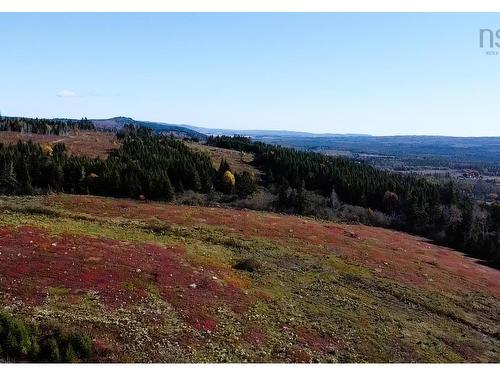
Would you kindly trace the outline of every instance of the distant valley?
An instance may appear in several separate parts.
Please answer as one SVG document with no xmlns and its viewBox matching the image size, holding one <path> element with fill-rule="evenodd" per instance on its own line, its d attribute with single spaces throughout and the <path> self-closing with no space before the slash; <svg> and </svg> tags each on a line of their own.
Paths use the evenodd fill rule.
<svg viewBox="0 0 500 375">
<path fill-rule="evenodd" d="M 411 158 L 420 160 L 420 165 L 426 160 L 428 164 L 443 165 L 447 162 L 461 162 L 465 165 L 486 164 L 493 166 L 500 164 L 500 137 L 465 137 L 404 135 L 386 136 L 375 136 L 363 134 L 338 134 L 330 133 L 320 134 L 280 130 L 247 130 L 208 128 L 183 124 L 173 124 L 167 123 L 135 120 L 127 117 L 117 117 L 108 119 L 91 119 L 96 127 L 109 129 L 114 128 L 119 129 L 126 124 L 148 127 L 160 132 L 175 132 L 179 134 L 200 139 L 205 139 L 209 136 L 224 135 L 228 136 L 239 135 L 248 136 L 258 141 L 295 148 L 300 150 L 315 151 L 327 154 L 338 154 L 346 156 L 384 157 L 393 156 L 402 157 L 406 160 Z"/>
</svg>

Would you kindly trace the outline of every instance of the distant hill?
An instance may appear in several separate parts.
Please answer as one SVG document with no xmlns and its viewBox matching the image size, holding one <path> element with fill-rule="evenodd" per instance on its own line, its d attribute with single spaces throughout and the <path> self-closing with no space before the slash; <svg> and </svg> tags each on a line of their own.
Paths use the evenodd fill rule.
<svg viewBox="0 0 500 375">
<path fill-rule="evenodd" d="M 370 138 L 370 135 L 358 134 L 345 134 L 323 133 L 314 133 L 283 130 L 270 130 L 254 129 L 250 130 L 234 129 L 207 128 L 183 124 L 181 126 L 209 135 L 228 135 L 226 136 L 239 135 L 248 136 L 256 138 L 277 137 L 294 138 L 311 137 L 316 138 L 339 137 L 365 136 Z"/>
<path fill-rule="evenodd" d="M 166 133 L 173 134 L 177 137 L 186 137 L 202 139 L 206 139 L 208 137 L 204 134 L 188 127 L 188 126 L 164 123 L 145 121 L 134 120 L 134 119 L 127 117 L 113 117 L 115 118 L 103 119 L 91 119 L 95 126 L 102 129 L 119 129 L 128 124 L 147 127 L 161 133 Z"/>
<path fill-rule="evenodd" d="M 113 129 L 118 130 L 127 124 L 131 124 L 137 126 L 142 126 L 150 128 L 160 133 L 167 134 L 172 134 L 176 137 L 181 138 L 187 137 L 192 138 L 196 138 L 203 140 L 207 138 L 207 133 L 197 131 L 192 127 L 185 125 L 181 125 L 147 121 L 141 121 L 133 119 L 129 117 L 120 116 L 107 119 L 89 119 L 97 128 L 110 130 Z M 61 121 L 65 122 L 70 121 L 77 121 L 81 119 L 59 118 L 50 119 L 50 120 Z M 5 119 L 23 119 L 28 117 L 18 116 L 0 116 Z"/>
</svg>

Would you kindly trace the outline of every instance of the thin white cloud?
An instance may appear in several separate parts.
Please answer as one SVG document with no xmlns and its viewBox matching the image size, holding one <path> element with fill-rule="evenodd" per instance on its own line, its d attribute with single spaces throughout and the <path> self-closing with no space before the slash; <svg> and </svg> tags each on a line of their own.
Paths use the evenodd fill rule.
<svg viewBox="0 0 500 375">
<path fill-rule="evenodd" d="M 77 94 L 70 90 L 64 89 L 60 91 L 57 94 L 58 97 L 64 98 L 77 97 Z"/>
<path fill-rule="evenodd" d="M 56 95 L 61 98 L 72 98 L 79 97 L 77 98 L 88 97 L 121 97 L 134 96 L 133 94 L 121 93 L 100 93 L 92 91 L 91 92 L 83 93 L 76 93 L 73 91 L 66 89 L 62 89 L 64 90 L 59 91 Z"/>
</svg>

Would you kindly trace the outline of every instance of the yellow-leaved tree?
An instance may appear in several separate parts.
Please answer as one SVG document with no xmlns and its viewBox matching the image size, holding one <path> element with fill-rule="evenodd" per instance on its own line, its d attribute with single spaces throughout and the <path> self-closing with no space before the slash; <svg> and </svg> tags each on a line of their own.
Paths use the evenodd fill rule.
<svg viewBox="0 0 500 375">
<path fill-rule="evenodd" d="M 41 146 L 43 154 L 46 156 L 52 156 L 53 152 L 53 148 L 48 144 L 44 144 Z"/>
<path fill-rule="evenodd" d="M 235 178 L 231 171 L 227 170 L 224 174 L 222 180 L 223 188 L 226 193 L 230 193 L 234 190 L 235 182 Z"/>
</svg>

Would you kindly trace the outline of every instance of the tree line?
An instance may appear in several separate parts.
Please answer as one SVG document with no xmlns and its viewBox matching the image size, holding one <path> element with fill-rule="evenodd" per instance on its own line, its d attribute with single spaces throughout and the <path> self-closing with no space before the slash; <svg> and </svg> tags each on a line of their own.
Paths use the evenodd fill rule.
<svg viewBox="0 0 500 375">
<path fill-rule="evenodd" d="M 326 197 L 334 197 L 345 203 L 383 212 L 390 218 L 389 227 L 429 237 L 442 244 L 464 250 L 478 257 L 500 262 L 500 206 L 476 203 L 472 198 L 460 192 L 451 180 L 447 183 L 437 183 L 416 175 L 400 174 L 381 170 L 346 158 L 329 156 L 317 153 L 297 150 L 253 141 L 247 137 L 237 136 L 208 137 L 207 143 L 213 146 L 254 153 L 254 165 L 265 173 L 264 183 L 278 187 L 279 195 L 276 209 L 281 210 L 292 207 L 296 213 L 303 213 L 307 205 L 307 191 L 314 191 Z"/>
<path fill-rule="evenodd" d="M 94 124 L 86 118 L 82 118 L 81 120 L 56 120 L 32 118 L 24 118 L 4 117 L 0 116 L 0 131 L 9 131 L 25 133 L 30 133 L 48 135 L 64 136 L 69 134 L 78 130 L 96 130 Z"/>
</svg>

